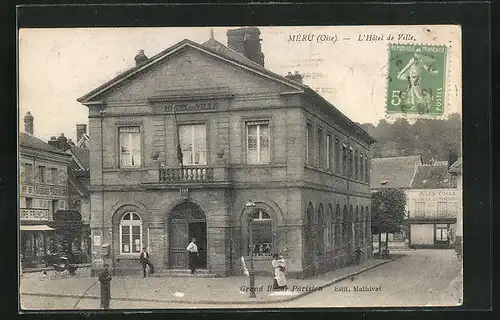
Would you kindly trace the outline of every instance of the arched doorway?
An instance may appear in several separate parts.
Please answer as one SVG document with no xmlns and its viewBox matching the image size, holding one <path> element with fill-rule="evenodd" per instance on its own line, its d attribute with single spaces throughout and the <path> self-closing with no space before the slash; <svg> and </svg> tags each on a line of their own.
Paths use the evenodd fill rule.
<svg viewBox="0 0 500 320">
<path fill-rule="evenodd" d="M 207 268 L 207 238 L 206 217 L 202 209 L 197 205 L 191 202 L 184 202 L 174 207 L 169 215 L 168 223 L 169 233 L 169 268 L 188 268 L 189 262 L 186 248 L 193 237 L 195 237 L 199 253 L 198 268 Z"/>
</svg>

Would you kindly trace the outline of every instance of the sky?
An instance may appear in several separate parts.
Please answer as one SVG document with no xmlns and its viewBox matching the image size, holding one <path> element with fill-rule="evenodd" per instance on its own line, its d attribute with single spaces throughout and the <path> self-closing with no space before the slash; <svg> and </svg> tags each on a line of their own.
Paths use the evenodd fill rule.
<svg viewBox="0 0 500 320">
<path fill-rule="evenodd" d="M 29 110 L 34 118 L 34 135 L 44 140 L 62 133 L 70 139 L 76 140 L 76 124 L 88 123 L 88 109 L 75 100 L 134 65 L 134 58 L 140 48 L 150 57 L 186 38 L 201 44 L 210 38 L 210 30 L 213 29 L 215 39 L 227 45 L 226 31 L 232 28 L 191 27 L 187 28 L 88 28 L 20 29 L 18 55 L 19 61 L 19 96 L 18 103 L 20 131 L 24 131 L 23 117 Z M 445 44 L 449 46 L 449 57 L 447 75 L 447 94 L 445 100 L 447 113 L 461 113 L 461 84 L 460 29 L 454 26 L 358 26 L 354 27 L 261 27 L 262 50 L 265 55 L 265 68 L 281 75 L 297 71 L 305 75 L 304 83 L 314 89 L 353 121 L 361 123 L 372 123 L 376 125 L 380 119 L 387 118 L 385 112 L 387 79 L 388 39 L 369 40 L 369 35 L 382 36 L 386 39 L 388 34 L 396 35 L 395 43 Z M 407 37 L 397 40 L 399 34 L 412 36 Z M 295 41 L 299 38 L 313 40 Z"/>
</svg>

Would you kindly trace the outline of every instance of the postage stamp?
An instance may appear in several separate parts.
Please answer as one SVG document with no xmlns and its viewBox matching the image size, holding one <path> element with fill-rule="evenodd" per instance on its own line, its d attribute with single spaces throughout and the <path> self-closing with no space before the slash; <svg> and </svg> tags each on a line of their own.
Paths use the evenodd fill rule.
<svg viewBox="0 0 500 320">
<path fill-rule="evenodd" d="M 446 83 L 446 64 L 447 50 L 446 46 L 421 45 L 389 44 L 389 67 L 387 82 L 387 102 L 386 106 L 388 114 L 400 113 L 405 114 L 431 115 L 440 116 L 444 114 L 445 103 Z"/>
</svg>

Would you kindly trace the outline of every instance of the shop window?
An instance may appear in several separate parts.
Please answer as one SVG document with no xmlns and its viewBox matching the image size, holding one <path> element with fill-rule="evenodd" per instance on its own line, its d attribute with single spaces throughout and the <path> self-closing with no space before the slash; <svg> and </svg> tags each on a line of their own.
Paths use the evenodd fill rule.
<svg viewBox="0 0 500 320">
<path fill-rule="evenodd" d="M 273 251 L 273 239 L 272 224 L 272 220 L 269 214 L 261 210 L 260 210 L 251 215 L 250 227 L 252 228 L 252 254 L 255 256 L 272 256 Z"/>
<path fill-rule="evenodd" d="M 137 213 L 131 212 L 127 212 L 123 217 L 120 224 L 120 253 L 125 254 L 140 253 L 142 248 L 142 221 L 140 217 Z"/>
<path fill-rule="evenodd" d="M 448 243 L 449 241 L 449 226 L 447 225 L 436 225 L 436 233 L 435 231 L 436 237 L 436 243 Z"/>
<path fill-rule="evenodd" d="M 124 168 L 131 167 L 141 167 L 141 154 L 140 127 L 136 126 L 132 127 L 119 127 L 120 158 L 120 167 Z"/>
<path fill-rule="evenodd" d="M 179 125 L 179 136 L 182 154 L 183 165 L 206 165 L 206 128 L 205 124 L 197 124 L 193 125 Z"/>
<path fill-rule="evenodd" d="M 247 145 L 247 163 L 253 164 L 260 163 L 270 163 L 270 146 L 269 121 L 250 121 L 246 123 Z"/>
</svg>

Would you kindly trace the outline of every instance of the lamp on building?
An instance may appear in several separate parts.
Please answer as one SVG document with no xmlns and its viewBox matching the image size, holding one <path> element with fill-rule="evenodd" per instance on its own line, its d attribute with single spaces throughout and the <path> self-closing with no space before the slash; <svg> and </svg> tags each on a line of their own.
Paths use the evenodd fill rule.
<svg viewBox="0 0 500 320">
<path fill-rule="evenodd" d="M 245 208 L 248 221 L 249 235 L 249 243 L 250 263 L 249 278 L 250 284 L 249 289 L 250 287 L 250 293 L 249 297 L 252 298 L 256 298 L 255 287 L 255 278 L 253 258 L 253 246 L 252 223 L 252 215 L 251 217 L 252 210 L 255 206 L 255 203 L 251 200 L 247 200 L 249 201 L 245 204 Z"/>
</svg>

